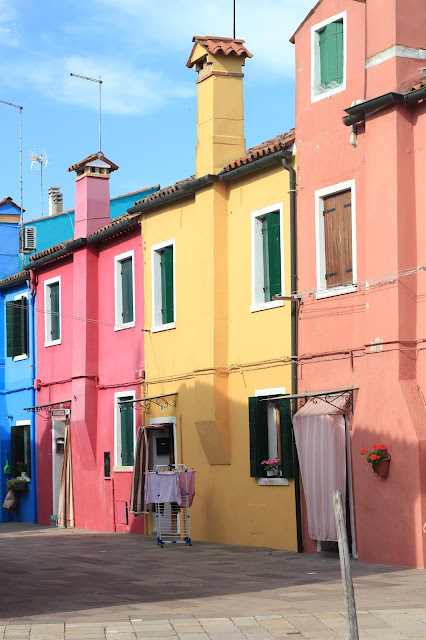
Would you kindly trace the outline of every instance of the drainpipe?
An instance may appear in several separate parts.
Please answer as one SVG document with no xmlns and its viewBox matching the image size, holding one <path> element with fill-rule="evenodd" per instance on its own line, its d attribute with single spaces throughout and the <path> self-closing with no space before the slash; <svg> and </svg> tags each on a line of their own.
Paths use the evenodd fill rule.
<svg viewBox="0 0 426 640">
<path fill-rule="evenodd" d="M 33 272 L 31 270 L 30 275 L 30 282 L 27 281 L 27 286 L 30 285 L 30 290 L 28 298 L 29 304 L 29 336 L 30 358 L 31 377 L 33 382 L 31 393 L 31 398 L 32 406 L 36 406 L 36 391 L 34 385 L 34 381 L 36 378 L 36 338 L 35 315 L 35 305 L 36 285 Z M 31 436 L 32 480 L 32 488 L 35 510 L 33 514 L 34 521 L 36 524 L 38 515 L 37 494 L 37 480 L 38 476 L 37 461 L 36 430 L 36 414 L 31 413 L 31 426 L 30 430 Z"/>
<path fill-rule="evenodd" d="M 290 214 L 291 268 L 291 294 L 296 293 L 298 289 L 297 270 L 297 240 L 296 217 L 296 173 L 293 167 L 288 163 L 287 158 L 282 157 L 282 166 L 289 172 Z M 302 518 L 301 503 L 300 468 L 294 436 L 293 439 L 293 449 L 295 492 L 296 525 L 297 531 L 297 546 L 299 554 L 303 552 Z M 297 394 L 297 370 L 298 338 L 297 334 L 298 324 L 298 300 L 291 300 L 291 365 L 292 395 Z M 297 411 L 297 399 L 292 399 L 292 415 Z"/>
</svg>

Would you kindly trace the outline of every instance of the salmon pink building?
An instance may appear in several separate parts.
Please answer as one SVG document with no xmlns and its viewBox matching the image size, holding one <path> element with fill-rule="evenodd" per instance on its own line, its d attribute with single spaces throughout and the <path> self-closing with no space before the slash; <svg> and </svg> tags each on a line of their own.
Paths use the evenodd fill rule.
<svg viewBox="0 0 426 640">
<path fill-rule="evenodd" d="M 134 440 L 137 425 L 133 404 L 119 404 L 137 398 L 144 372 L 143 305 L 143 266 L 140 228 L 136 217 L 125 215 L 110 221 L 109 177 L 118 167 L 98 152 L 69 168 L 76 173 L 75 238 L 34 255 L 30 260 L 31 280 L 37 292 L 37 348 L 38 352 L 37 391 L 37 416 L 38 522 L 43 525 L 57 519 L 58 525 L 106 531 L 143 532 L 143 523 L 128 513 L 133 462 Z"/>
<path fill-rule="evenodd" d="M 316 515 L 311 506 L 330 499 L 328 481 L 333 473 L 340 474 L 346 505 L 348 532 L 353 552 L 361 561 L 423 567 L 426 563 L 426 200 L 424 177 L 426 173 L 426 61 L 425 42 L 426 6 L 424 0 L 320 0 L 291 38 L 296 50 L 296 138 L 298 165 L 298 268 L 299 324 L 298 394 L 308 399 L 300 419 L 321 413 L 322 435 L 317 431 L 311 468 L 301 455 L 301 469 L 304 488 L 304 549 L 317 552 L 332 547 L 334 538 L 323 533 L 313 534 Z M 388 475 L 377 475 L 378 467 L 359 452 L 363 449 L 371 452 L 377 444 L 387 447 Z M 335 415 L 342 416 L 340 436 L 334 431 Z"/>
</svg>

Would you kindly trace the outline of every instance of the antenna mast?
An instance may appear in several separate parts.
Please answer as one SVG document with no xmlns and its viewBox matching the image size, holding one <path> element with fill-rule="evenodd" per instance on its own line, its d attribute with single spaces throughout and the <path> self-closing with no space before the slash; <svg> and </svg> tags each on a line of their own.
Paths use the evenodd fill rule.
<svg viewBox="0 0 426 640">
<path fill-rule="evenodd" d="M 23 107 L 19 105 L 9 102 L 0 99 L 0 103 L 19 109 L 20 115 L 20 206 L 21 210 L 20 223 L 22 227 L 23 221 L 23 211 L 24 213 L 23 204 L 23 174 L 22 151 L 22 113 Z"/>
<path fill-rule="evenodd" d="M 236 35 L 236 0 L 233 0 L 233 38 L 235 41 Z"/>
<path fill-rule="evenodd" d="M 103 81 L 102 80 L 100 75 L 98 79 L 85 76 L 72 73 L 70 73 L 70 76 L 82 79 L 89 81 L 98 83 L 99 87 L 99 151 L 101 151 L 101 118 L 102 98 L 102 94 L 101 89 Z"/>
<path fill-rule="evenodd" d="M 31 170 L 36 169 L 40 169 L 41 200 L 41 217 L 45 216 L 44 215 L 43 206 L 43 163 L 46 168 L 48 161 L 47 153 L 45 149 L 41 150 L 36 150 L 35 152 L 31 151 L 29 153 L 31 160 Z"/>
</svg>

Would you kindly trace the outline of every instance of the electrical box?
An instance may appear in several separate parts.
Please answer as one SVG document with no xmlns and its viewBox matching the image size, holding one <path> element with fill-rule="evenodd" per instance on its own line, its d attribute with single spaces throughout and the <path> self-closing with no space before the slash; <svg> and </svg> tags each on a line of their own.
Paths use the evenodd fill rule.
<svg viewBox="0 0 426 640">
<path fill-rule="evenodd" d="M 107 478 L 111 477 L 111 467 L 110 456 L 110 452 L 104 452 L 104 477 Z"/>
<path fill-rule="evenodd" d="M 170 451 L 170 437 L 157 437 L 156 440 L 156 451 L 157 455 L 169 455 Z"/>
<path fill-rule="evenodd" d="M 57 437 L 56 440 L 56 453 L 64 453 L 64 437 Z"/>
</svg>

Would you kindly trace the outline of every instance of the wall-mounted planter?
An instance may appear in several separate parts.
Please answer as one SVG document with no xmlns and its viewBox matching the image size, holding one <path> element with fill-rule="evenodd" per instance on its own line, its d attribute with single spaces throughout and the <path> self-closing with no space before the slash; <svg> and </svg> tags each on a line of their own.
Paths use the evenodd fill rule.
<svg viewBox="0 0 426 640">
<path fill-rule="evenodd" d="M 375 475 L 382 477 L 387 477 L 389 473 L 389 468 L 391 457 L 389 454 L 387 457 L 380 460 L 380 462 L 377 462 L 372 465 Z"/>
</svg>

